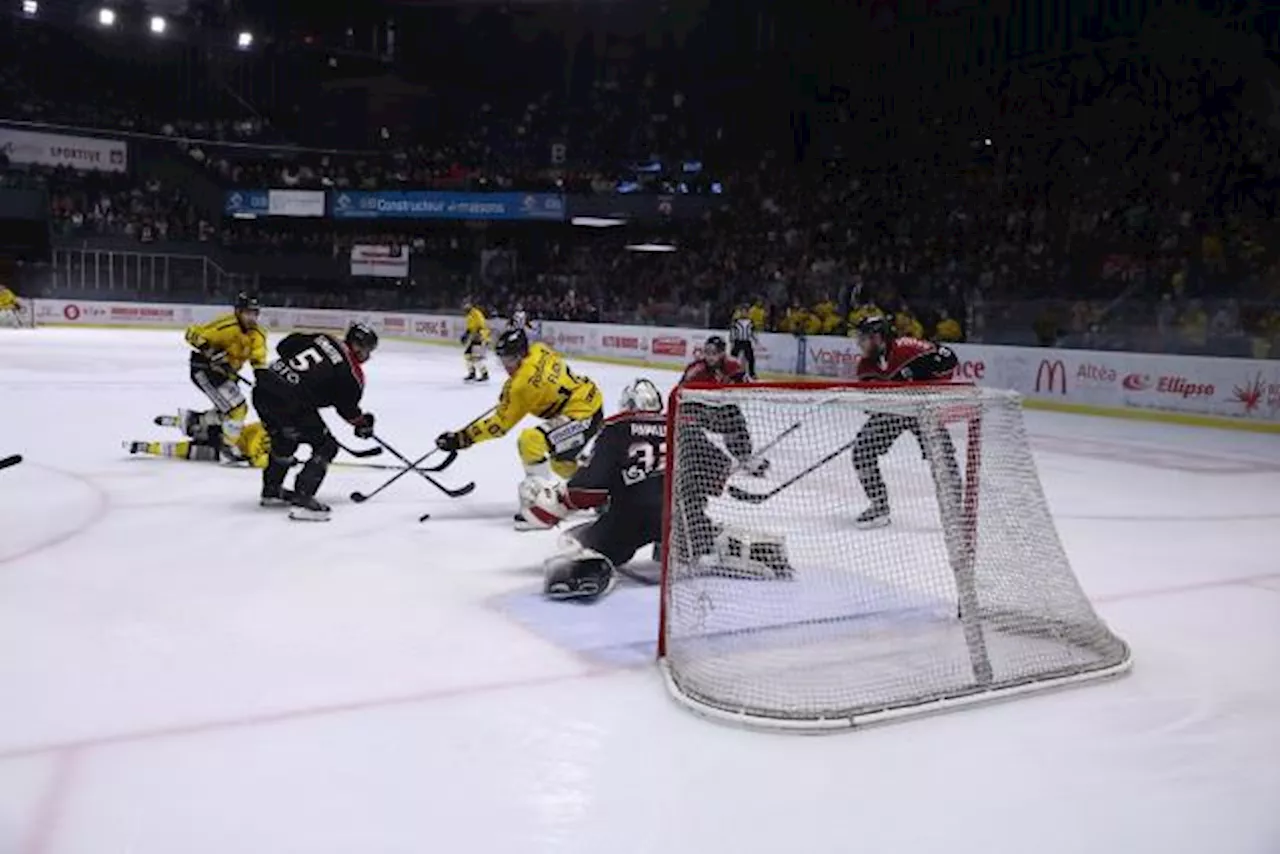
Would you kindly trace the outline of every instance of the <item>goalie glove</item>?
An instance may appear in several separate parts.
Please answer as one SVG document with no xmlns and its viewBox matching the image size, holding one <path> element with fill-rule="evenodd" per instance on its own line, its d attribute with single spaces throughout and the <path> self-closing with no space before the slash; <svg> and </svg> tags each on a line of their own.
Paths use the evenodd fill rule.
<svg viewBox="0 0 1280 854">
<path fill-rule="evenodd" d="M 526 521 L 532 525 L 546 529 L 554 527 L 573 511 L 567 501 L 567 487 L 561 482 L 532 476 L 524 479 L 519 488 L 521 514 Z"/>
</svg>

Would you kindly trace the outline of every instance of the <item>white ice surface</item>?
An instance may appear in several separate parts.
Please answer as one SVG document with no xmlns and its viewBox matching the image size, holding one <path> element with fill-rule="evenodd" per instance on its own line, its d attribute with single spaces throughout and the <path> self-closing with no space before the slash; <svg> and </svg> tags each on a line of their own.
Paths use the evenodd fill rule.
<svg viewBox="0 0 1280 854">
<path fill-rule="evenodd" d="M 294 524 L 256 508 L 256 474 L 209 465 L 126 457 L 121 439 L 167 438 L 151 417 L 202 400 L 186 378 L 184 348 L 175 333 L 43 329 L 0 333 L 0 455 L 24 453 L 25 464 L 0 472 L 0 854 L 374 854 L 407 852 L 841 854 L 848 852 L 1123 852 L 1273 854 L 1280 851 L 1280 438 L 1037 413 L 1028 414 L 1041 475 L 1074 568 L 1105 619 L 1134 647 L 1135 670 L 1121 681 L 892 726 L 814 739 L 740 731 L 703 721 L 670 702 L 652 665 L 618 668 L 576 654 L 516 624 L 493 602 L 538 587 L 538 565 L 557 535 L 510 530 L 519 470 L 512 438 L 468 450 L 443 479 L 479 483 L 472 497 L 452 502 L 410 476 L 362 507 L 343 496 L 379 484 L 385 473 L 334 468 L 322 492 L 336 507 L 329 525 Z M 498 387 L 463 387 L 454 349 L 387 344 L 370 364 L 367 403 L 387 440 L 416 457 L 442 429 L 459 426 L 492 404 Z M 583 364 L 613 400 L 635 369 Z"/>
</svg>

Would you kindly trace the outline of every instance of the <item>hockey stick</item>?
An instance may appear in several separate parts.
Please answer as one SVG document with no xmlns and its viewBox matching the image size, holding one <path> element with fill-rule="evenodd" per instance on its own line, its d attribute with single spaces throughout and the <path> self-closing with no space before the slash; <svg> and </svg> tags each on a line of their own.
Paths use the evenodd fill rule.
<svg viewBox="0 0 1280 854">
<path fill-rule="evenodd" d="M 376 446 L 364 449 L 352 449 L 339 441 L 335 438 L 334 440 L 340 449 L 353 456 L 359 458 L 367 458 L 377 456 L 383 453 L 383 449 Z"/>
<path fill-rule="evenodd" d="M 775 496 L 833 460 L 837 457 L 854 447 L 859 439 L 855 439 L 832 452 L 818 462 L 812 465 L 770 491 L 762 493 L 749 492 L 733 485 L 728 486 L 727 491 L 730 496 L 737 500 L 754 504 L 759 504 Z"/>
<path fill-rule="evenodd" d="M 802 417 L 789 427 L 785 429 L 763 446 L 752 453 L 751 458 L 759 458 L 775 447 L 790 435 L 802 427 L 809 416 L 832 401 L 828 400 L 820 403 L 806 411 Z M 735 470 L 741 470 L 741 463 L 739 463 Z"/>
<path fill-rule="evenodd" d="M 379 463 L 340 463 L 333 464 L 341 467 L 385 471 L 394 471 L 399 472 L 405 470 L 403 465 Z M 431 473 L 437 473 L 446 470 L 454 461 L 457 457 L 457 452 L 450 452 L 443 462 L 430 466 L 418 465 L 419 470 Z"/>
<path fill-rule="evenodd" d="M 421 463 L 438 450 L 434 448 L 415 461 L 409 460 L 378 437 L 374 436 L 375 441 L 405 463 L 405 467 L 400 470 L 386 482 L 369 494 L 353 492 L 350 497 L 357 503 L 362 503 L 385 489 L 397 480 L 410 472 L 415 472 L 451 498 L 463 497 L 473 491 L 476 485 L 473 481 L 456 489 L 452 489 L 443 485 L 432 477 L 429 472 L 442 470 L 450 465 L 457 452 L 450 452 L 450 457 L 436 468 L 420 468 Z"/>
<path fill-rule="evenodd" d="M 396 467 L 398 472 L 370 493 L 363 493 L 359 491 L 353 491 L 349 497 L 354 503 L 363 503 L 384 490 L 411 471 L 415 470 L 438 449 L 433 448 L 417 460 L 409 463 L 407 467 Z"/>
<path fill-rule="evenodd" d="M 333 439 L 340 449 L 353 456 L 359 458 L 367 458 L 377 456 L 383 453 L 383 449 L 379 447 L 373 447 L 361 450 L 350 448 L 335 438 Z M 234 380 L 251 388 L 255 387 L 255 383 L 237 372 L 230 375 Z"/>
<path fill-rule="evenodd" d="M 20 455 L 11 455 L 0 460 L 0 470 L 2 470 L 14 466 L 23 462 L 23 457 Z"/>
<path fill-rule="evenodd" d="M 442 492 L 452 498 L 462 497 L 471 493 L 477 487 L 473 481 L 455 489 L 448 488 L 432 477 L 428 473 L 417 467 L 407 458 L 380 438 L 374 434 L 373 440 L 393 455 L 409 466 L 409 470 L 418 474 Z M 426 458 L 432 452 L 428 452 L 422 459 Z"/>
</svg>

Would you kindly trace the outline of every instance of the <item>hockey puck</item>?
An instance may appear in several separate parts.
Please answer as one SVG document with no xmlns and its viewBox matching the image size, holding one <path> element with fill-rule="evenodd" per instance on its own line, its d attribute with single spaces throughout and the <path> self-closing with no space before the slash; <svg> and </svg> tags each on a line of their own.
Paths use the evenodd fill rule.
<svg viewBox="0 0 1280 854">
<path fill-rule="evenodd" d="M 432 514 L 426 513 L 421 516 L 418 521 L 421 523 L 426 521 L 430 519 Z"/>
<path fill-rule="evenodd" d="M 0 459 L 0 469 L 7 468 L 19 464 L 24 461 L 22 455 L 13 455 L 11 456 Z"/>
</svg>

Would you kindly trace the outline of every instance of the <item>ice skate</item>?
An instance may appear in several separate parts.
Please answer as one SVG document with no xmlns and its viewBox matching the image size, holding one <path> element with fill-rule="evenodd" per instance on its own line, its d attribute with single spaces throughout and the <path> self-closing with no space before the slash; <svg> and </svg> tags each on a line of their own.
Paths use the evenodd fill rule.
<svg viewBox="0 0 1280 854">
<path fill-rule="evenodd" d="M 855 521 L 855 525 L 859 528 L 864 529 L 883 527 L 890 524 L 890 509 L 888 504 L 874 504 L 859 515 Z"/>
<path fill-rule="evenodd" d="M 266 508 L 288 507 L 293 505 L 296 497 L 294 491 L 282 488 L 277 490 L 264 490 L 260 498 L 260 506 Z"/>
<path fill-rule="evenodd" d="M 289 519 L 296 521 L 303 521 L 318 522 L 329 521 L 331 510 L 329 506 L 320 502 L 312 496 L 293 495 L 293 508 L 289 513 Z"/>
</svg>

